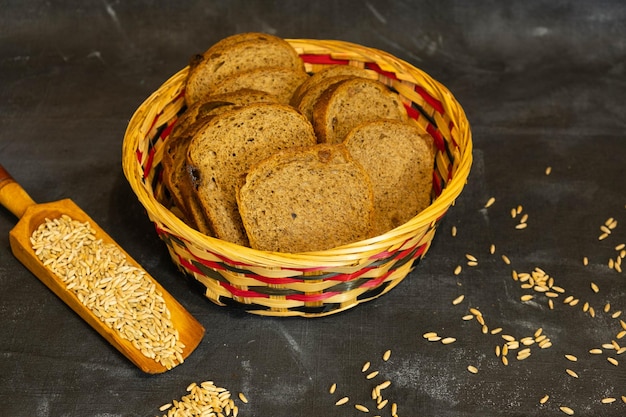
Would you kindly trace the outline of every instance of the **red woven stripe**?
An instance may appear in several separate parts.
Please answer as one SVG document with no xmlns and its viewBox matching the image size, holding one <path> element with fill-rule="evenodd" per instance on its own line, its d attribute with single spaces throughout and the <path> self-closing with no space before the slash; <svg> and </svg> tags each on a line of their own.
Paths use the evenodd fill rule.
<svg viewBox="0 0 626 417">
<path fill-rule="evenodd" d="M 144 166 L 143 177 L 144 179 L 147 178 L 151 170 L 155 153 L 155 149 L 154 148 L 150 148 L 146 162 Z"/>
<path fill-rule="evenodd" d="M 179 255 L 178 257 L 180 265 L 182 266 L 186 269 L 192 272 L 199 274 L 204 275 L 203 273 L 190 262 L 189 262 L 184 258 Z"/>
<path fill-rule="evenodd" d="M 441 134 L 435 126 L 429 123 L 427 126 L 427 131 L 433 138 L 436 146 L 440 151 L 444 151 L 445 149 L 445 142 Z"/>
<path fill-rule="evenodd" d="M 404 104 L 405 107 L 407 111 L 408 116 L 413 119 L 416 120 L 418 120 L 419 119 L 421 115 L 419 111 L 410 105 Z"/>
<path fill-rule="evenodd" d="M 394 270 L 389 270 L 391 271 L 388 271 L 380 277 L 373 279 L 369 280 L 362 285 L 362 288 L 368 288 L 375 287 L 381 284 L 393 271 Z"/>
<path fill-rule="evenodd" d="M 331 65 L 348 65 L 350 61 L 346 60 L 335 59 L 328 55 L 303 54 L 299 57 L 306 63 L 314 64 Z"/>
<path fill-rule="evenodd" d="M 172 130 L 175 124 L 176 123 L 171 123 L 161 132 L 160 137 L 162 139 L 164 139 L 168 137 Z M 174 121 L 176 120 L 175 118 Z"/>
<path fill-rule="evenodd" d="M 383 70 L 377 63 L 370 62 L 365 65 L 365 67 L 385 76 L 385 77 L 396 80 L 398 79 L 396 74 L 393 72 Z"/>
<path fill-rule="evenodd" d="M 239 297 L 252 298 L 269 298 L 269 295 L 258 293 L 254 291 L 246 290 L 239 289 L 227 283 L 223 282 L 219 282 L 220 285 L 228 290 L 232 294 Z"/>
<path fill-rule="evenodd" d="M 441 179 L 437 173 L 437 171 L 433 171 L 433 188 L 436 196 L 438 196 L 442 193 Z"/>
<path fill-rule="evenodd" d="M 428 93 L 420 86 L 416 84 L 415 89 L 415 90 L 418 94 L 424 98 L 424 100 L 438 112 L 443 115 L 445 112 L 443 106 L 440 101 L 433 97 Z"/>
<path fill-rule="evenodd" d="M 329 280 L 338 281 L 343 282 L 352 280 L 359 277 L 372 269 L 374 269 L 374 267 L 365 267 L 355 272 L 348 274 L 339 274 L 328 279 Z"/>
</svg>

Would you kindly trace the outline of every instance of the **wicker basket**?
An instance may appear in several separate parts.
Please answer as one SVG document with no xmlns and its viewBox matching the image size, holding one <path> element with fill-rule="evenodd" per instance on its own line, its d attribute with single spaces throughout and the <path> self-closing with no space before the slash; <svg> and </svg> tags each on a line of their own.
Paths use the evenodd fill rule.
<svg viewBox="0 0 626 417">
<path fill-rule="evenodd" d="M 471 132 L 464 112 L 449 91 L 422 71 L 384 52 L 341 41 L 303 40 L 288 40 L 301 55 L 307 71 L 313 73 L 329 65 L 356 65 L 378 73 L 379 79 L 402 96 L 410 117 L 435 141 L 437 152 L 433 174 L 433 203 L 410 221 L 380 236 L 329 250 L 297 254 L 264 252 L 241 246 L 204 235 L 188 226 L 175 215 L 164 201 L 165 191 L 160 179 L 162 146 L 178 116 L 184 109 L 184 81 L 189 68 L 184 68 L 169 79 L 138 108 L 128 125 L 123 144 L 123 169 L 129 183 L 155 225 L 158 236 L 165 242 L 172 258 L 179 268 L 205 286 L 205 296 L 218 305 L 238 307 L 259 315 L 316 317 L 339 312 L 380 296 L 395 287 L 420 261 L 429 248 L 439 222 L 462 190 L 469 174 L 472 158 Z"/>
</svg>

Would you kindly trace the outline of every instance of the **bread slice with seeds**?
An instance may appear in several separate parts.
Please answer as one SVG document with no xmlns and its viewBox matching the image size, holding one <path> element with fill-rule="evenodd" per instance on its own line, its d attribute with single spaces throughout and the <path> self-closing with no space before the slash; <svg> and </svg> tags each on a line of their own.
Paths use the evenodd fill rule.
<svg viewBox="0 0 626 417">
<path fill-rule="evenodd" d="M 360 78 L 353 78 L 338 82 L 325 91 L 313 107 L 313 125 L 319 141 L 325 143 L 341 143 L 349 132 L 359 124 L 380 119 L 391 119 L 404 121 L 408 119 L 407 113 L 398 95 L 390 90 L 381 82 L 375 80 Z"/>
<path fill-rule="evenodd" d="M 208 49 L 202 54 L 196 55 L 190 64 L 185 84 L 185 99 L 187 104 L 191 104 L 213 93 L 214 89 L 226 78 L 237 73 L 264 67 L 280 67 L 303 70 L 304 65 L 295 49 L 285 40 L 276 36 L 260 33 L 246 33 L 232 39 L 227 38 L 219 42 Z"/>
<path fill-rule="evenodd" d="M 261 162 L 250 170 L 237 196 L 239 210 L 252 247 L 260 250 L 293 253 L 325 250 L 367 238 L 370 233 L 373 206 L 372 185 L 364 169 L 352 158 L 343 145 L 319 144 L 305 149 L 282 151 Z"/>
<path fill-rule="evenodd" d="M 302 115 L 290 106 L 279 104 L 258 103 L 245 106 L 238 109 L 226 112 L 211 119 L 196 133 L 191 141 L 187 154 L 187 162 L 191 171 L 194 189 L 205 212 L 215 236 L 224 240 L 242 245 L 248 244 L 236 203 L 236 192 L 243 182 L 246 172 L 256 163 L 283 149 L 309 146 L 317 142 L 311 124 Z"/>
<path fill-rule="evenodd" d="M 374 210 L 373 233 L 379 235 L 387 232 L 405 223 L 427 207 L 431 203 L 432 180 L 434 161 L 432 138 L 423 134 L 415 125 L 395 120 L 380 120 L 359 125 L 349 133 L 343 143 L 353 157 L 362 165 L 372 181 L 374 196 Z"/>
</svg>

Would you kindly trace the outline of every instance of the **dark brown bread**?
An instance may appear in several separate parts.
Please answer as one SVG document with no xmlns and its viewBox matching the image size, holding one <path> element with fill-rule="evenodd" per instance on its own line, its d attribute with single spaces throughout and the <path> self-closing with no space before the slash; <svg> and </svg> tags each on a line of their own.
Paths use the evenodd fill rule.
<svg viewBox="0 0 626 417">
<path fill-rule="evenodd" d="M 375 80 L 360 78 L 352 78 L 335 83 L 323 93 L 314 106 L 313 115 L 313 125 L 319 142 L 328 143 L 341 143 L 349 132 L 359 124 L 380 119 L 392 119 L 404 121 L 408 119 L 406 111 L 398 95 L 389 90 L 383 83 Z"/>
<path fill-rule="evenodd" d="M 343 145 L 320 144 L 304 149 L 282 151 L 263 161 L 250 170 L 238 194 L 238 205 L 248 236 L 251 247 L 261 250 L 293 253 L 324 250 L 361 240 L 369 236 L 371 225 L 373 205 L 372 187 L 369 178 L 361 166 L 352 159 Z"/>
<path fill-rule="evenodd" d="M 199 201 L 206 213 L 212 230 L 218 238 L 242 245 L 249 244 L 236 205 L 236 193 L 250 167 L 280 150 L 295 147 L 303 147 L 315 144 L 316 140 L 311 124 L 296 110 L 286 105 L 259 103 L 242 107 L 238 109 L 226 112 L 211 119 L 197 132 L 189 145 L 187 161 L 193 175 L 194 187 Z"/>
<path fill-rule="evenodd" d="M 375 72 L 366 70 L 363 68 L 350 65 L 332 65 L 321 70 L 313 74 L 306 80 L 305 80 L 295 92 L 290 103 L 293 107 L 298 107 L 302 99 L 305 94 L 314 94 L 319 97 L 320 93 L 313 93 L 312 89 L 318 91 L 321 89 L 316 85 L 325 79 L 340 76 L 347 78 L 352 77 L 356 77 L 376 79 L 377 75 Z"/>
<path fill-rule="evenodd" d="M 237 73 L 264 67 L 280 67 L 303 70 L 303 63 L 295 49 L 286 41 L 276 36 L 258 33 L 249 33 L 233 39 L 227 39 L 217 43 L 202 54 L 196 56 L 190 65 L 185 85 L 185 100 L 189 105 L 213 93 L 214 89 L 226 78 Z"/>
<path fill-rule="evenodd" d="M 213 91 L 216 94 L 231 93 L 241 89 L 253 89 L 265 92 L 274 95 L 282 104 L 289 104 L 294 91 L 310 76 L 302 69 L 298 69 L 278 67 L 263 67 L 234 74 L 224 79 Z"/>
<path fill-rule="evenodd" d="M 234 93 L 211 96 L 204 101 L 194 103 L 181 114 L 164 145 L 162 161 L 164 184 L 168 190 L 175 205 L 181 212 L 185 220 L 189 225 L 206 234 L 212 234 L 205 215 L 192 191 L 188 170 L 186 166 L 186 155 L 188 146 L 195 133 L 207 119 L 215 115 L 243 105 L 260 102 L 277 102 L 276 98 L 270 94 L 254 90 L 245 89 Z"/>
<path fill-rule="evenodd" d="M 379 235 L 405 223 L 428 206 L 431 202 L 432 180 L 434 165 L 434 154 L 432 150 L 432 138 L 421 134 L 417 127 L 408 123 L 392 120 L 382 120 L 363 124 L 355 128 L 347 135 L 344 144 L 351 154 L 364 168 L 372 181 L 374 193 L 374 215 L 373 234 Z"/>
</svg>

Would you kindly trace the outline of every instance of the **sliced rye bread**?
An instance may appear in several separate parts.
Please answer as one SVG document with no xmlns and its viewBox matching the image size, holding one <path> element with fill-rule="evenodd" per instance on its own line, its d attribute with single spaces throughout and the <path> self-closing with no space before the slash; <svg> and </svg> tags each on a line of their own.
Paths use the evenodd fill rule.
<svg viewBox="0 0 626 417">
<path fill-rule="evenodd" d="M 186 159 L 187 147 L 196 131 L 202 126 L 203 122 L 216 115 L 239 106 L 261 102 L 273 103 L 278 102 L 275 97 L 267 93 L 254 90 L 245 89 L 234 93 L 211 96 L 207 100 L 195 103 L 190 106 L 181 114 L 164 145 L 162 161 L 163 173 L 163 181 L 174 203 L 183 215 L 184 219 L 189 225 L 206 234 L 212 234 L 204 213 L 191 190 L 189 175 L 186 165 Z"/>
<path fill-rule="evenodd" d="M 360 78 L 351 78 L 337 83 L 328 88 L 315 103 L 313 111 L 313 125 L 319 142 L 326 143 L 341 143 L 350 130 L 360 124 L 380 119 L 392 119 L 406 121 L 408 117 L 405 108 L 400 99 L 399 95 L 391 91 L 381 82 L 375 80 Z"/>
<path fill-rule="evenodd" d="M 377 79 L 377 75 L 374 71 L 369 71 L 363 68 L 350 65 L 332 65 L 312 74 L 308 79 L 304 81 L 301 85 L 295 92 L 290 103 L 292 106 L 297 107 L 305 94 L 306 94 L 313 88 L 320 90 L 315 85 L 327 78 L 342 76 L 348 76 L 366 78 Z"/>
<path fill-rule="evenodd" d="M 325 78 L 312 85 L 305 91 L 297 102 L 297 104 L 292 104 L 296 108 L 309 120 L 313 123 L 313 111 L 315 105 L 325 91 L 337 83 L 344 80 L 350 79 L 355 77 L 351 75 L 339 75 Z"/>
<path fill-rule="evenodd" d="M 213 94 L 218 94 L 231 93 L 241 89 L 253 89 L 269 93 L 277 97 L 279 102 L 288 105 L 294 92 L 310 76 L 302 69 L 298 69 L 279 67 L 264 67 L 236 73 L 226 78 L 217 86 L 213 90 Z"/>
<path fill-rule="evenodd" d="M 217 43 L 202 54 L 197 55 L 190 64 L 185 86 L 185 99 L 187 104 L 191 104 L 213 93 L 214 88 L 226 78 L 234 74 L 257 68 L 268 67 L 280 67 L 303 70 L 304 65 L 295 49 L 286 41 L 276 36 L 265 34 L 250 33 L 239 36 L 239 40 L 227 39 Z"/>
<path fill-rule="evenodd" d="M 290 106 L 279 104 L 258 103 L 248 105 L 216 116 L 210 120 L 194 135 L 187 152 L 187 161 L 193 180 L 193 188 L 206 214 L 215 236 L 223 240 L 243 245 L 248 245 L 248 240 L 237 208 L 236 193 L 250 167 L 282 149 L 309 146 L 317 142 L 311 124 L 302 115 Z"/>
<path fill-rule="evenodd" d="M 407 222 L 431 204 L 432 178 L 434 166 L 433 138 L 421 134 L 417 127 L 408 123 L 392 120 L 380 120 L 359 125 L 349 133 L 343 143 L 351 154 L 366 170 L 373 184 L 374 200 L 374 214 L 373 231 L 374 235 L 383 234 Z"/>
<path fill-rule="evenodd" d="M 237 196 L 239 209 L 246 229 L 251 247 L 259 250 L 294 253 L 325 250 L 367 238 L 370 233 L 373 205 L 372 185 L 366 172 L 349 154 L 343 145 L 318 144 L 304 149 L 282 151 L 261 162 L 250 170 Z"/>
</svg>

